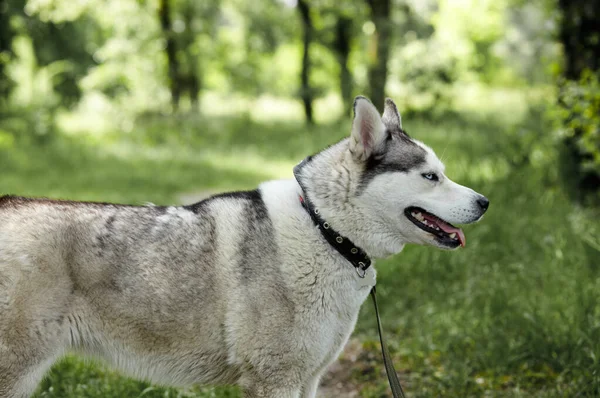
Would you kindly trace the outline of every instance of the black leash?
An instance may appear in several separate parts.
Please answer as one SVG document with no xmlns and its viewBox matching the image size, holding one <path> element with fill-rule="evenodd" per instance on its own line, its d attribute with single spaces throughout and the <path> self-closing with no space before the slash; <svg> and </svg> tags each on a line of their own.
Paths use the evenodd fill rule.
<svg viewBox="0 0 600 398">
<path fill-rule="evenodd" d="M 392 361 L 390 354 L 384 341 L 380 317 L 376 297 L 376 288 L 374 285 L 370 292 L 371 297 L 374 305 L 377 321 L 378 330 L 384 364 L 390 387 L 394 398 L 405 398 L 404 392 L 401 385 Z"/>
<path fill-rule="evenodd" d="M 333 230 L 329 224 L 320 217 L 319 210 L 315 208 L 305 194 L 305 197 L 300 196 L 300 202 L 329 244 L 333 247 L 354 266 L 359 277 L 364 278 L 367 270 L 371 264 L 371 260 L 363 250 L 356 246 L 347 238 Z M 369 293 L 371 297 L 374 305 L 377 321 L 378 330 L 384 364 L 390 387 L 394 398 L 405 398 L 398 376 L 393 365 L 391 357 L 384 341 L 382 328 L 376 296 L 376 289 L 374 285 Z M 294 169 L 295 176 L 297 170 L 306 160 L 299 165 Z M 296 176 L 299 183 L 304 190 L 297 176 Z"/>
</svg>

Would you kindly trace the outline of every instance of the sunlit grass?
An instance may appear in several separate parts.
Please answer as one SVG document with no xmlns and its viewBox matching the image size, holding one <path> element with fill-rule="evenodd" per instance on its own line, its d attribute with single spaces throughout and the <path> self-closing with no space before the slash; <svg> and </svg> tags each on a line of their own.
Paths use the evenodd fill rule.
<svg viewBox="0 0 600 398">
<path fill-rule="evenodd" d="M 528 91 L 518 88 L 503 88 L 491 87 L 473 83 L 464 83 L 456 86 L 450 96 L 452 105 L 451 109 L 462 114 L 468 113 L 503 121 L 507 126 L 525 118 L 531 103 L 539 103 L 544 97 L 548 97 L 551 89 L 542 87 L 532 88 Z M 265 94 L 255 97 L 232 93 L 220 93 L 213 91 L 205 91 L 202 96 L 201 110 L 204 117 L 220 120 L 224 118 L 244 118 L 257 123 L 292 123 L 301 124 L 305 117 L 301 101 L 296 99 Z M 72 134 L 81 133 L 103 135 L 117 131 L 127 135 L 131 135 L 135 120 L 132 113 L 121 109 L 106 96 L 98 92 L 88 93 L 75 112 L 60 112 L 57 118 L 58 125 L 62 131 Z M 340 96 L 333 92 L 318 98 L 314 101 L 314 117 L 319 124 L 328 124 L 348 118 L 352 114 L 352 109 L 344 109 Z M 407 96 L 400 87 L 391 91 L 389 95 L 398 101 L 401 113 L 404 111 L 401 100 Z M 197 114 L 197 110 L 191 109 L 187 103 L 183 109 L 191 115 Z M 186 128 L 193 127 L 201 131 L 205 128 L 201 123 L 194 126 L 182 125 Z"/>
</svg>

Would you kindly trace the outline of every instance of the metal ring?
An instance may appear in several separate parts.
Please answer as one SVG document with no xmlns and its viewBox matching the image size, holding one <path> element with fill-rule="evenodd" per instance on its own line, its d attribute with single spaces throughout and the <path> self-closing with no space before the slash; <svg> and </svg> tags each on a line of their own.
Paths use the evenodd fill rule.
<svg viewBox="0 0 600 398">
<path fill-rule="evenodd" d="M 358 263 L 361 268 L 364 269 L 365 265 L 365 263 L 361 262 Z"/>
<path fill-rule="evenodd" d="M 337 236 L 339 237 L 336 237 L 336 241 L 339 243 L 342 243 L 343 242 L 343 238 L 341 236 Z"/>
<path fill-rule="evenodd" d="M 321 213 L 320 212 L 319 209 L 314 209 L 314 213 L 317 214 Z"/>
<path fill-rule="evenodd" d="M 323 225 L 324 229 L 329 229 L 330 226 L 329 225 L 327 222 L 324 222 Z"/>
<path fill-rule="evenodd" d="M 352 254 L 356 254 L 358 253 L 358 249 L 356 248 L 352 248 L 351 251 Z"/>
<path fill-rule="evenodd" d="M 363 269 L 359 267 L 356 267 L 355 269 L 357 273 L 360 278 L 364 278 L 366 274 L 366 270 Z"/>
</svg>

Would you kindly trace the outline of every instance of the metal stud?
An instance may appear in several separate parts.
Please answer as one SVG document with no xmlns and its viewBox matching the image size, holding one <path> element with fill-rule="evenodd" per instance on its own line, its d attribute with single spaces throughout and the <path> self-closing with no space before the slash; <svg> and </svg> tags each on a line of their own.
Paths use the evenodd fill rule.
<svg viewBox="0 0 600 398">
<path fill-rule="evenodd" d="M 329 225 L 327 222 L 324 222 L 323 225 L 324 229 L 329 229 L 330 226 Z"/>
<path fill-rule="evenodd" d="M 317 214 L 321 213 L 320 212 L 319 209 L 314 209 L 314 213 Z"/>
<path fill-rule="evenodd" d="M 352 254 L 356 254 L 358 253 L 358 249 L 356 248 L 352 248 L 351 251 Z"/>
<path fill-rule="evenodd" d="M 343 242 L 343 238 L 341 236 L 337 236 L 339 237 L 336 237 L 336 241 L 339 243 L 342 243 Z"/>
</svg>

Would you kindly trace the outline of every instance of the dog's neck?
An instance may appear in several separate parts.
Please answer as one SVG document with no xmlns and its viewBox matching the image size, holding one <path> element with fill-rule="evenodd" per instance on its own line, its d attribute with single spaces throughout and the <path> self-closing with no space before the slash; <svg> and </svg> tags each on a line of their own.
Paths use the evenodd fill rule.
<svg viewBox="0 0 600 398">
<path fill-rule="evenodd" d="M 385 228 L 379 221 L 367 216 L 360 208 L 360 201 L 356 200 L 360 183 L 359 179 L 360 171 L 355 168 L 360 166 L 354 163 L 348 150 L 348 140 L 344 140 L 314 156 L 306 159 L 294 168 L 294 174 L 300 186 L 315 208 L 319 209 L 320 215 L 327 222 L 337 231 L 348 238 L 367 253 L 372 258 L 383 258 L 399 252 L 403 249 L 404 243 L 401 238 Z"/>
<path fill-rule="evenodd" d="M 364 277 L 367 269 L 371 266 L 372 262 L 369 257 L 360 247 L 331 227 L 328 222 L 321 218 L 319 210 L 313 206 L 308 197 L 299 196 L 299 200 L 327 242 L 353 265 L 360 276 Z"/>
</svg>

